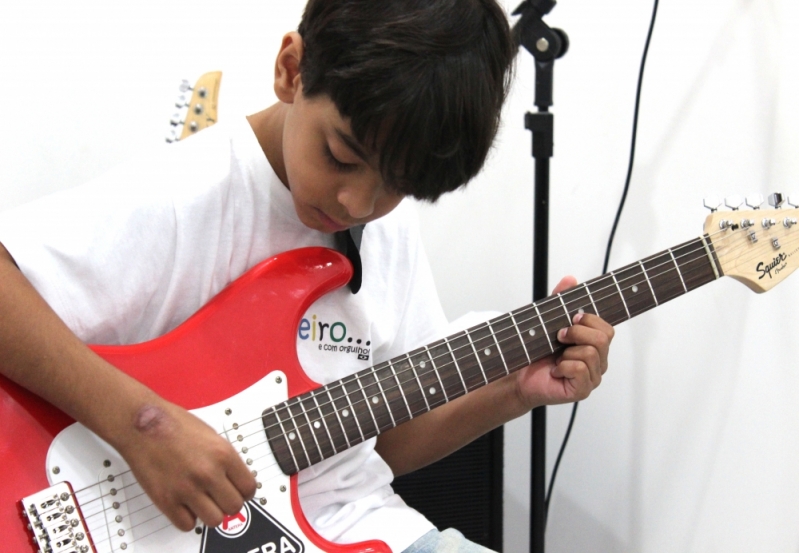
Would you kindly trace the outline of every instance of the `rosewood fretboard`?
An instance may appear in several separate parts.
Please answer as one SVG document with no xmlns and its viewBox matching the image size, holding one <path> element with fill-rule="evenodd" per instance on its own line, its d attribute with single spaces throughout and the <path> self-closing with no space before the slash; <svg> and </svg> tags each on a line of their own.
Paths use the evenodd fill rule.
<svg viewBox="0 0 799 553">
<path fill-rule="evenodd" d="M 703 236 L 504 315 L 269 408 L 263 414 L 263 422 L 270 445 L 282 471 L 292 474 L 528 365 L 565 349 L 555 338 L 559 329 L 569 326 L 579 311 L 597 314 L 613 326 L 723 276 L 708 236 Z"/>
</svg>

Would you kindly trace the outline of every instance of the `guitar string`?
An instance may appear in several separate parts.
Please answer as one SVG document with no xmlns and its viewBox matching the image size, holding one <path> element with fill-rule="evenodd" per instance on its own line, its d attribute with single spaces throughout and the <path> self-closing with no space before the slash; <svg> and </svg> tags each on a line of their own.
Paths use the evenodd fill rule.
<svg viewBox="0 0 799 553">
<path fill-rule="evenodd" d="M 168 523 L 167 524 L 158 529 L 156 529 L 143 536 L 139 537 L 137 537 L 135 541 L 148 537 L 164 529 L 165 529 L 172 525 Z M 138 524 L 130 527 L 131 530 L 135 528 L 141 527 L 141 526 L 158 518 L 159 518 L 158 515 L 150 519 L 145 520 Z M 272 477 L 265 480 L 261 480 L 267 482 L 279 476 L 285 478 L 285 475 L 280 474 L 276 474 L 276 475 Z M 616 311 L 612 311 L 612 313 L 622 313 L 623 310 L 620 308 L 620 304 L 617 303 L 616 306 L 619 307 Z M 419 404 L 420 404 L 419 400 L 411 400 L 414 405 Z M 320 456 L 321 457 L 323 453 L 319 450 Z M 354 416 L 358 416 L 355 413 L 354 414 Z M 273 466 L 276 464 L 274 463 L 271 465 Z M 676 268 L 674 269 L 670 269 L 672 270 L 676 270 Z M 163 517 L 165 515 L 159 515 Z M 643 284 L 643 281 L 640 283 Z M 261 470 L 260 467 L 259 470 Z M 666 273 L 661 273 L 664 274 Z M 520 346 L 515 346 L 518 347 Z M 376 425 L 376 420 L 375 423 Z M 130 514 L 129 517 L 130 519 Z M 134 542 L 129 542 L 132 543 Z"/>
<path fill-rule="evenodd" d="M 593 294 L 598 294 L 608 289 L 613 290 L 611 294 L 607 296 L 602 296 L 598 301 L 602 301 L 607 298 L 617 294 L 617 290 L 614 290 L 616 284 L 610 285 L 604 288 L 600 288 L 594 291 Z M 345 384 L 349 384 L 354 382 L 357 380 L 350 380 L 349 382 L 343 383 L 339 386 L 344 392 L 346 394 L 351 394 L 356 393 L 359 391 L 363 392 L 363 384 L 358 381 L 358 385 L 362 389 L 355 392 L 350 392 L 346 389 Z M 655 274 L 650 276 L 650 278 L 656 278 L 660 275 L 675 271 L 677 267 L 671 267 L 672 262 L 667 261 L 660 265 L 661 266 L 666 265 L 670 267 L 667 272 Z M 703 254 L 704 247 L 689 251 L 679 257 L 680 258 L 686 257 L 693 254 L 698 252 Z M 295 407 L 300 404 L 299 400 L 293 404 L 287 404 L 283 409 L 288 411 L 292 417 L 296 417 L 296 415 L 293 415 L 290 410 L 291 407 Z M 560 312 L 561 307 L 559 303 L 558 306 L 548 311 L 544 311 L 539 318 L 543 320 L 543 316 L 554 311 Z M 332 400 L 331 402 L 319 404 L 319 411 L 321 414 L 321 407 L 328 405 L 333 405 L 333 409 L 337 409 L 335 404 Z M 634 275 L 625 279 L 618 282 L 622 283 L 633 278 L 641 278 L 639 277 L 645 273 L 642 273 Z M 478 330 L 484 330 L 489 327 L 487 324 L 470 330 L 474 332 Z M 368 387 L 377 385 L 382 388 L 380 385 L 381 381 L 376 379 L 375 382 L 365 385 Z M 260 419 L 254 419 L 251 421 L 246 422 L 239 425 L 239 430 L 243 427 L 252 422 L 259 421 Z M 398 375 L 404 372 L 409 372 L 416 369 L 415 368 L 412 363 L 410 368 L 403 371 L 397 373 Z M 585 300 L 585 297 L 581 297 L 576 300 L 569 300 L 569 304 L 578 301 Z M 442 355 L 435 358 L 431 357 L 431 359 L 435 364 L 435 359 L 445 357 L 451 357 L 447 355 Z M 369 399 L 368 397 L 365 399 L 356 400 L 354 404 L 359 404 Z M 520 321 L 522 324 L 531 320 L 535 319 L 537 317 L 532 317 L 529 319 Z M 455 350 L 460 349 L 467 348 L 467 349 L 471 347 L 471 343 Z M 304 429 L 309 426 L 303 422 L 299 426 Z M 394 380 L 393 375 L 382 380 Z M 396 386 L 392 388 L 388 388 L 389 392 L 393 389 L 400 388 L 400 386 Z M 455 358 L 456 361 L 465 359 L 465 356 L 460 358 Z M 650 268 L 649 272 L 658 267 L 659 266 L 655 266 Z M 490 336 L 479 339 L 481 340 L 488 339 L 493 336 Z M 431 370 L 430 372 L 420 374 L 423 376 L 430 374 Z M 459 338 L 466 336 L 465 332 L 464 334 L 456 337 Z M 722 233 L 727 231 L 717 231 L 716 234 Z M 644 284 L 644 281 L 639 281 L 638 284 Z M 494 321 L 493 324 L 497 325 L 499 321 Z M 516 340 L 517 336 L 513 336 L 512 340 Z M 272 426 L 280 426 L 280 421 L 277 424 Z M 321 419 L 316 419 L 312 422 L 317 422 Z M 272 427 L 267 427 L 262 430 L 267 430 Z M 259 428 L 256 433 L 263 431 Z M 336 399 L 341 399 L 345 397 L 342 396 Z M 724 244 L 718 244 L 722 247 L 724 247 Z M 526 309 L 529 310 L 529 306 L 528 308 L 522 308 L 522 310 Z M 554 300 L 556 298 L 550 298 L 550 300 Z M 586 303 L 586 305 L 582 307 L 589 307 Z M 307 419 L 307 413 L 304 413 Z M 373 373 L 375 377 L 377 373 Z M 535 329 L 540 328 L 538 327 L 534 327 Z M 248 437 L 253 435 L 251 433 Z M 371 397 L 377 397 L 376 395 Z M 357 417 L 357 414 L 353 415 Z M 655 254 L 658 255 L 663 255 L 661 254 Z M 452 362 L 447 364 L 452 364 Z M 564 292 L 568 293 L 569 291 Z M 235 443 L 232 444 L 235 446 Z M 419 373 L 415 373 L 418 375 Z M 311 408 L 312 410 L 315 408 Z"/>
<path fill-rule="evenodd" d="M 702 248 L 697 248 L 694 250 L 687 252 L 684 254 L 678 257 L 679 258 L 683 258 L 694 253 L 700 253 L 704 255 L 707 252 L 704 252 L 704 246 L 700 247 Z M 676 270 L 676 267 L 672 268 L 671 268 L 664 272 L 653 275 L 649 275 L 651 280 L 651 278 L 656 278 L 656 277 Z M 645 274 L 643 272 L 632 276 L 622 280 L 618 282 L 621 284 L 623 282 L 628 281 L 631 279 L 639 277 Z M 721 250 L 726 247 L 724 244 L 720 243 L 718 245 L 714 244 L 714 247 L 716 247 L 716 251 L 720 254 L 721 254 Z M 609 286 L 595 290 L 593 293 L 596 294 L 603 291 L 604 290 L 611 289 L 611 290 L 615 287 L 615 283 L 614 286 Z M 547 311 L 541 313 L 541 318 L 546 314 L 555 311 L 559 311 L 561 307 L 557 307 Z M 600 299 L 597 301 L 601 301 L 618 293 L 619 292 L 615 291 L 611 294 L 612 295 L 604 296 Z M 268 445 L 268 441 L 265 441 L 258 444 L 250 446 L 250 447 L 254 448 L 259 446 L 260 445 Z M 356 400 L 355 404 L 364 402 L 365 401 L 370 398 L 368 398 L 364 393 L 365 397 L 365 399 L 360 400 Z M 270 468 L 277 466 L 277 463 L 273 463 L 272 465 L 268 466 L 264 469 L 259 469 L 262 470 L 267 470 Z M 376 382 L 368 384 L 367 383 L 367 387 L 377 385 L 379 381 L 376 381 Z M 423 402 L 419 400 L 412 400 L 414 403 L 414 405 L 420 404 Z M 461 360 L 469 358 L 471 358 L 471 354 L 469 357 L 453 358 L 457 360 Z M 574 300 L 568 303 L 573 303 L 573 301 L 576 301 L 585 300 L 585 296 L 576 300 Z M 665 265 L 669 265 L 672 263 L 668 262 L 664 262 L 661 266 Z M 135 496 L 134 498 L 129 498 L 128 501 L 135 499 L 135 497 L 139 497 L 144 494 L 140 494 L 139 496 Z M 650 270 L 646 272 L 648 273 L 647 274 L 653 269 L 657 268 L 659 266 L 657 266 L 650 268 Z M 470 346 L 464 346 L 461 348 L 456 348 L 458 349 L 462 349 L 472 347 Z M 332 404 L 334 409 L 336 408 L 335 403 L 331 402 L 327 405 Z M 301 423 L 301 427 L 302 426 L 307 428 L 307 425 L 305 423 Z M 645 280 L 637 282 L 640 284 L 645 284 Z M 243 424 L 238 427 L 240 428 L 244 426 L 249 423 L 243 423 Z M 490 338 L 490 336 L 488 337 L 480 338 L 480 340 L 484 340 L 485 339 Z M 718 234 L 722 232 L 727 232 L 725 231 L 718 231 L 714 234 Z M 529 322 L 527 321 L 532 320 L 535 318 L 530 318 L 532 319 L 528 319 L 525 321 L 521 321 L 524 322 Z M 405 372 L 408 372 L 413 369 L 405 369 L 404 373 Z M 425 374 L 429 374 L 434 371 L 428 371 L 427 373 L 423 373 L 423 375 Z M 620 313 L 623 311 L 621 309 L 617 309 L 618 313 Z M 482 329 L 488 328 L 488 325 L 484 325 L 486 326 L 484 327 L 479 328 Z M 476 329 L 472 329 L 472 332 L 479 330 L 478 328 L 474 328 Z M 262 458 L 264 457 L 257 457 L 253 460 L 257 460 Z M 387 377 L 385 380 L 394 379 L 391 377 Z M 514 342 L 518 336 L 514 336 L 513 338 Z M 260 418 L 256 419 L 250 422 L 261 420 Z M 760 255 L 760 254 L 756 252 L 752 252 L 756 255 Z M 733 235 L 728 235 L 728 237 L 736 237 Z M 142 508 L 142 509 L 147 508 L 152 505 L 148 505 L 148 506 Z M 256 434 L 252 434 L 251 434 L 247 436 L 250 437 Z M 583 307 L 589 307 L 588 303 Z M 353 412 L 353 416 L 357 416 L 357 414 Z M 75 492 L 75 495 L 76 494 L 83 490 L 78 490 L 80 491 Z M 520 341 L 520 346 L 516 346 L 517 348 L 521 347 L 521 343 Z M 298 402 L 294 404 L 295 406 L 299 404 L 299 402 Z M 494 324 L 497 324 L 498 321 L 494 321 Z M 286 409 L 288 409 L 292 406 L 287 406 Z M 316 422 L 321 419 L 315 419 L 317 420 L 313 422 Z M 379 430 L 376 426 L 375 431 Z M 369 439 L 374 436 L 368 436 L 370 437 L 366 439 Z M 321 450 L 320 452 L 320 458 L 322 455 Z M 629 268 L 635 268 L 634 264 L 633 266 Z M 453 364 L 453 362 L 449 362 L 448 364 Z M 477 387 L 480 387 L 484 384 L 481 384 Z M 396 386 L 395 388 L 400 388 L 400 386 Z M 697 259 L 701 259 L 701 256 L 697 258 Z M 550 300 L 554 300 L 554 298 L 550 298 Z M 256 433 L 260 434 L 260 430 Z M 235 442 L 231 444 L 235 446 Z M 744 246 L 748 245 L 745 242 Z M 438 356 L 441 357 L 445 357 L 443 354 L 442 356 Z M 84 491 L 85 490 L 89 488 L 84 488 Z M 344 388 L 344 389 L 346 393 L 346 388 Z M 389 388 L 390 391 L 393 388 Z M 365 391 L 363 390 L 359 391 L 363 392 Z M 309 429 L 313 434 L 313 431 Z M 341 431 L 344 431 L 343 427 Z M 264 481 L 269 481 L 269 479 L 268 479 Z M 96 484 L 92 486 L 97 486 L 97 484 Z M 655 254 L 658 255 L 663 255 L 661 254 Z M 376 396 L 370 396 L 373 397 L 378 397 Z M 307 415 L 306 413 L 306 418 L 308 418 Z M 461 337 L 463 336 L 459 336 L 457 337 Z M 355 381 L 351 381 L 349 382 L 353 382 Z M 127 471 L 125 472 L 129 472 L 131 471 Z M 94 516 L 94 513 L 93 515 L 90 516 Z M 651 256 L 654 257 L 656 256 Z M 620 271 L 615 271 L 618 272 Z M 598 277 L 601 278 L 603 277 Z M 524 309 L 526 308 L 521 308 Z M 289 411 L 290 414 L 290 409 Z M 320 412 L 321 414 L 321 409 Z M 310 418 L 309 421 L 310 423 Z"/>
</svg>

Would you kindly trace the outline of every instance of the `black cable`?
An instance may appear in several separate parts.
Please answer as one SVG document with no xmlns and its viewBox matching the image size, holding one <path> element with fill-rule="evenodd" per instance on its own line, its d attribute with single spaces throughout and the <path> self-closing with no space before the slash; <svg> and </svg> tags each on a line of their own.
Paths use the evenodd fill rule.
<svg viewBox="0 0 799 553">
<path fill-rule="evenodd" d="M 603 267 L 602 274 L 607 273 L 610 255 L 616 232 L 629 190 L 634 163 L 637 135 L 638 120 L 644 71 L 657 13 L 659 0 L 654 0 L 653 10 L 640 66 L 636 93 L 629 163 L 624 189 L 611 231 L 606 250 Z M 569 423 L 555 463 L 548 488 L 545 501 L 545 517 L 548 517 L 549 505 L 558 469 L 573 427 L 579 402 L 574 402 Z"/>
</svg>

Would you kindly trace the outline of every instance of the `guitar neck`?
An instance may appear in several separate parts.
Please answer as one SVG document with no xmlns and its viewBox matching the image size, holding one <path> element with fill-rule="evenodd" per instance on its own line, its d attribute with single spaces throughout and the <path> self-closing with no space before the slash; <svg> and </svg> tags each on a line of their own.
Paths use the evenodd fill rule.
<svg viewBox="0 0 799 553">
<path fill-rule="evenodd" d="M 566 348 L 556 339 L 557 331 L 570 325 L 578 312 L 595 313 L 614 326 L 723 276 L 710 239 L 705 235 L 594 279 L 562 293 L 554 295 L 307 393 L 267 409 L 262 417 L 271 447 L 284 474 L 292 474 L 548 356 L 557 354 Z"/>
</svg>

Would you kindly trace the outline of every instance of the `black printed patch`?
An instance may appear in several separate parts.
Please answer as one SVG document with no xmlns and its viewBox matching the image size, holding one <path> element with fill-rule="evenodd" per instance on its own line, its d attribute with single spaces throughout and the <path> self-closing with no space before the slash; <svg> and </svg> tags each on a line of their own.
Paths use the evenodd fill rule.
<svg viewBox="0 0 799 553">
<path fill-rule="evenodd" d="M 287 530 L 256 502 L 245 503 L 241 511 L 236 515 L 226 517 L 221 525 L 216 528 L 204 527 L 201 553 L 304 553 L 304 544 Z"/>
</svg>

